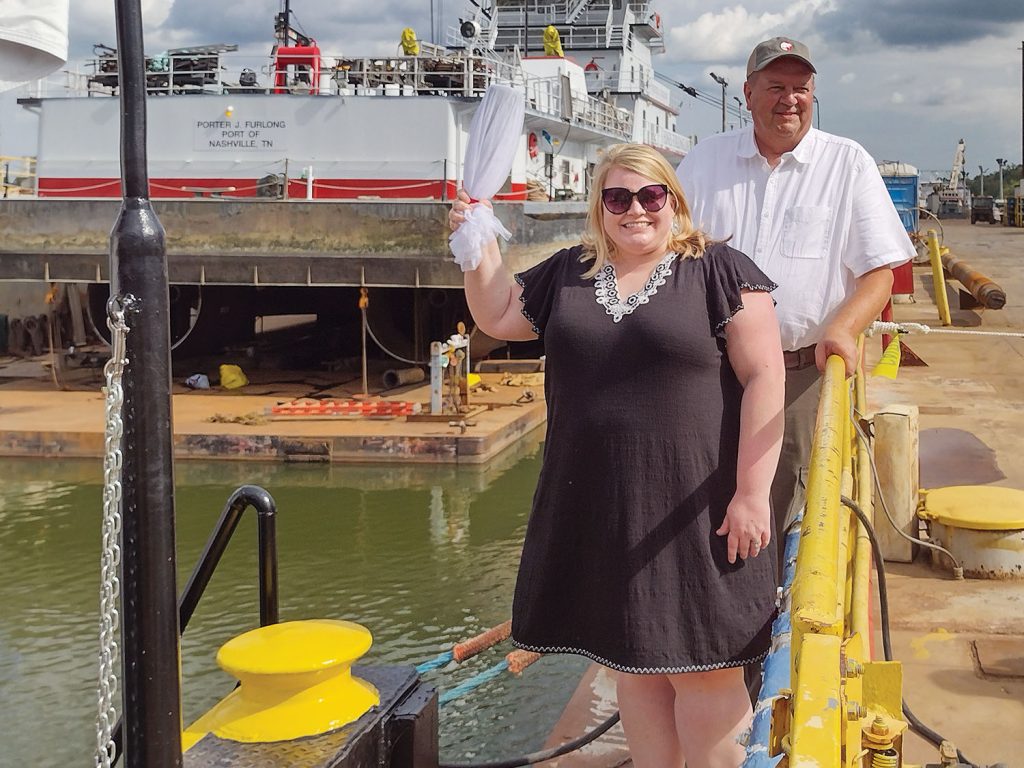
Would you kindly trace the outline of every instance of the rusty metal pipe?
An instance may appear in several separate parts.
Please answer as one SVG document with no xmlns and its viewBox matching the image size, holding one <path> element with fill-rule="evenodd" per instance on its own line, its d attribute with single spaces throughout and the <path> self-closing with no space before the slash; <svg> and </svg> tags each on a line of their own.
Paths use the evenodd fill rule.
<svg viewBox="0 0 1024 768">
<path fill-rule="evenodd" d="M 943 267 L 950 275 L 961 283 L 967 291 L 985 307 L 991 309 L 1002 309 L 1006 302 L 1006 295 L 1004 290 L 988 277 L 977 271 L 961 260 L 951 254 L 947 253 L 941 256 Z"/>
</svg>

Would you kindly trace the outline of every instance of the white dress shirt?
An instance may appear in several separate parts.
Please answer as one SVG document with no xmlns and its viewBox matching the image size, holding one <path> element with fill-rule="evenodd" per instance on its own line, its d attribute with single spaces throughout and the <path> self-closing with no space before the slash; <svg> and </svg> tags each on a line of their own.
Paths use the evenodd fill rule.
<svg viewBox="0 0 1024 768">
<path fill-rule="evenodd" d="M 779 287 L 774 293 L 784 349 L 794 350 L 816 343 L 838 307 L 854 290 L 856 278 L 874 269 L 902 264 L 912 258 L 915 251 L 871 156 L 857 142 L 812 128 L 793 151 L 785 153 L 773 170 L 755 145 L 752 127 L 704 138 L 685 156 L 677 172 L 689 204 L 694 224 L 713 238 L 725 241 L 751 258 Z"/>
</svg>

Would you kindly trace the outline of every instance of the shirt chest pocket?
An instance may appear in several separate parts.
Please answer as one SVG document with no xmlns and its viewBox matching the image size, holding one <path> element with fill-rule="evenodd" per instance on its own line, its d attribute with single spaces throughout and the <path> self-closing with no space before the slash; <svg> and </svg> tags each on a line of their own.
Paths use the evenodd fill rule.
<svg viewBox="0 0 1024 768">
<path fill-rule="evenodd" d="M 821 259 L 825 256 L 833 223 L 832 207 L 826 206 L 793 206 L 787 210 L 784 217 L 781 247 L 782 255 L 789 258 L 810 259 Z"/>
</svg>

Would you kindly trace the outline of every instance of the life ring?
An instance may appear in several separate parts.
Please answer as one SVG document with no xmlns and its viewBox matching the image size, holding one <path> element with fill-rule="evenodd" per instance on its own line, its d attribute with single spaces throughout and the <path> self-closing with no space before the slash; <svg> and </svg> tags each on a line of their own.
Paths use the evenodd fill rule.
<svg viewBox="0 0 1024 768">
<path fill-rule="evenodd" d="M 536 133 L 530 132 L 528 136 L 528 152 L 530 159 L 534 159 L 538 156 L 538 151 L 537 147 L 538 143 L 538 139 Z"/>
</svg>

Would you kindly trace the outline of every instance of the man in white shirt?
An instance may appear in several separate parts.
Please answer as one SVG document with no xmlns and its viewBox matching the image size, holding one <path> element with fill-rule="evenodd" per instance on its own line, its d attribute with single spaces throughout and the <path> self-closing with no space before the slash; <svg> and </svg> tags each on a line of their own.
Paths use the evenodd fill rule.
<svg viewBox="0 0 1024 768">
<path fill-rule="evenodd" d="M 776 37 L 758 44 L 749 58 L 744 92 L 753 127 L 708 137 L 694 147 L 677 169 L 696 226 L 747 254 L 780 287 L 774 292 L 787 369 L 785 440 L 772 492 L 780 564 L 784 546 L 785 524 L 802 502 L 822 369 L 829 354 L 839 354 L 845 362 L 848 376 L 856 368 L 856 337 L 877 317 L 889 298 L 893 278 L 891 268 L 912 258 L 915 252 L 872 158 L 858 143 L 812 128 L 815 69 L 806 46 L 792 39 Z"/>
</svg>

